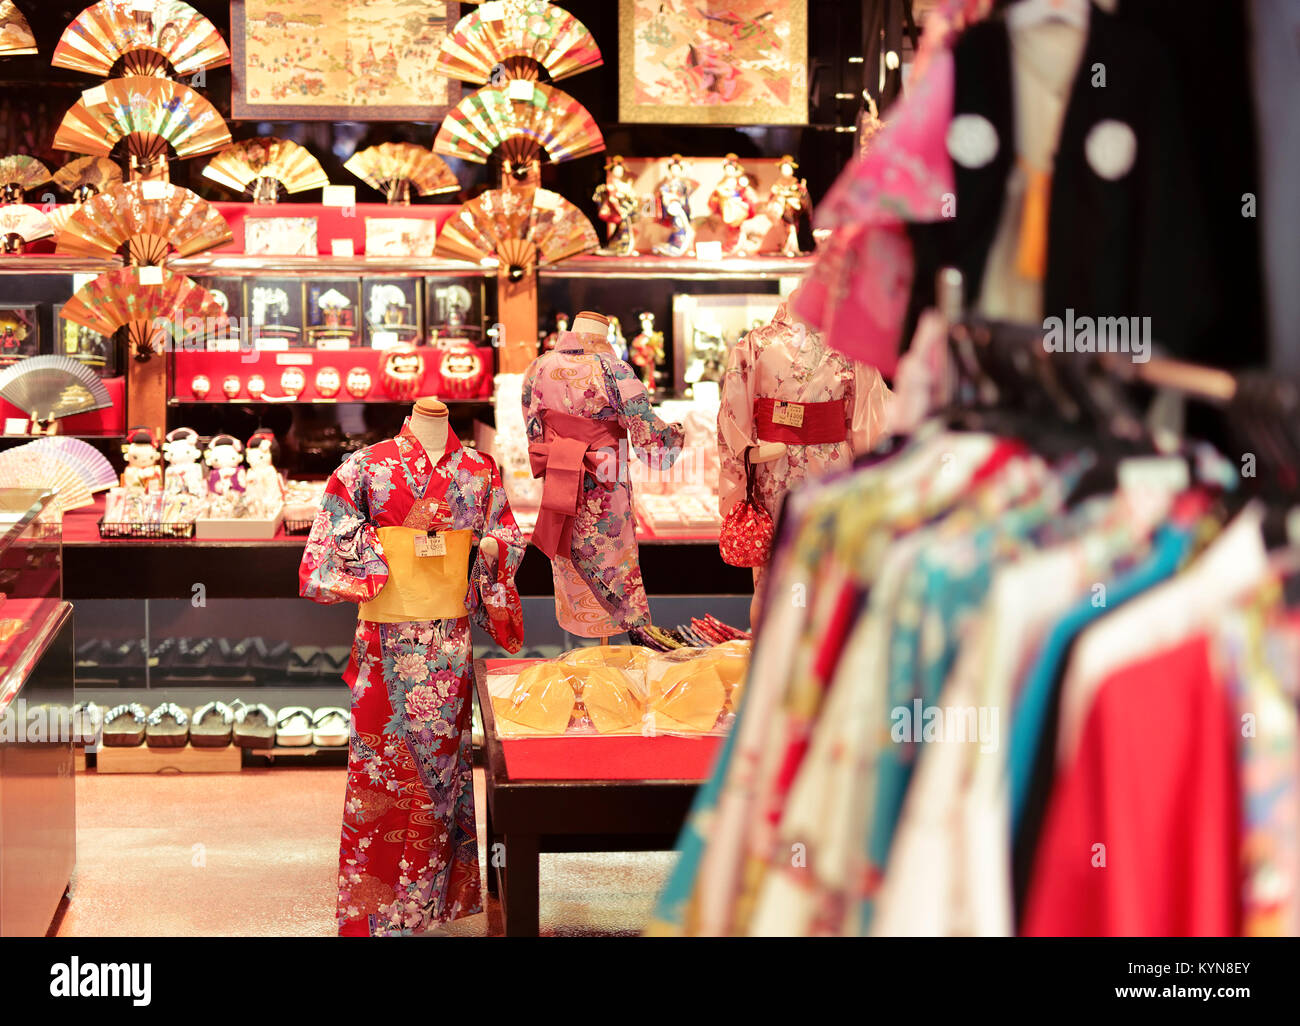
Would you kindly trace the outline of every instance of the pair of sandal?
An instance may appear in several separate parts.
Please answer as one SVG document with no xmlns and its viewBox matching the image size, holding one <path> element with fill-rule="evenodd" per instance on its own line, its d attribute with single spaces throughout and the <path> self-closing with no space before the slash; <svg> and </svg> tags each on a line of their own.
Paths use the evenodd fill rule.
<svg viewBox="0 0 1300 1026">
<path fill-rule="evenodd" d="M 139 703 L 125 703 L 110 709 L 104 716 L 102 738 L 106 747 L 137 747 L 143 744 L 155 748 L 171 748 L 184 747 L 188 741 L 191 711 L 165 701 L 151 712 Z"/>
<path fill-rule="evenodd" d="M 350 714 L 340 707 L 324 707 L 313 711 L 306 707 L 291 707 L 282 708 L 277 719 L 276 740 L 281 747 L 344 747 L 350 742 Z"/>
</svg>

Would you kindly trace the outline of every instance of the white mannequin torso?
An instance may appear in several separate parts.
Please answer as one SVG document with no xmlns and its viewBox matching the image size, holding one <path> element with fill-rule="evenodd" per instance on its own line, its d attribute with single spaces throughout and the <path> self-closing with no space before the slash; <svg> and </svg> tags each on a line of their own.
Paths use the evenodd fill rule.
<svg viewBox="0 0 1300 1026">
<path fill-rule="evenodd" d="M 446 416 L 431 416 L 415 410 L 412 414 L 410 421 L 411 431 L 420 442 L 432 461 L 437 462 L 446 450 L 448 434 L 448 420 Z"/>
</svg>

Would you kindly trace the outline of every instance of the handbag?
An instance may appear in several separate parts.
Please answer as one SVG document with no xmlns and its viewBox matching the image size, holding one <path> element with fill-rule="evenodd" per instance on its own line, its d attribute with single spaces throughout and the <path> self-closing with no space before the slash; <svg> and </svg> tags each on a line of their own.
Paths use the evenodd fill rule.
<svg viewBox="0 0 1300 1026">
<path fill-rule="evenodd" d="M 722 559 L 729 565 L 740 567 L 753 567 L 765 565 L 769 559 L 774 533 L 774 524 L 771 516 L 756 499 L 756 476 L 750 457 L 750 450 L 747 446 L 744 456 L 747 487 L 745 501 L 736 504 L 725 517 L 719 534 L 719 548 Z"/>
<path fill-rule="evenodd" d="M 499 548 L 497 581 L 491 583 L 483 559 L 476 560 L 476 569 L 479 576 L 479 592 L 488 621 L 486 627 L 490 635 L 509 653 L 516 653 L 522 648 L 524 632 L 522 603 L 518 590 L 509 579 L 506 543 L 497 538 Z"/>
</svg>

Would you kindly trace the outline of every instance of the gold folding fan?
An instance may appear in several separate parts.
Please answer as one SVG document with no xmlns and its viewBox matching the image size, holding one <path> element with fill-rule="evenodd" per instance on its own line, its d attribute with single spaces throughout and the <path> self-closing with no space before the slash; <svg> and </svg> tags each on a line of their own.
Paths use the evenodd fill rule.
<svg viewBox="0 0 1300 1026">
<path fill-rule="evenodd" d="M 481 85 L 489 82 L 499 65 L 509 78 L 538 79 L 540 67 L 555 81 L 601 65 L 603 60 L 594 38 L 581 22 L 562 8 L 535 0 L 489 0 L 457 23 L 451 34 L 445 37 L 435 72 Z"/>
<path fill-rule="evenodd" d="M 6 253 L 20 252 L 25 245 L 34 241 L 52 236 L 54 232 L 54 228 L 46 214 L 39 208 L 23 204 L 0 205 L 0 240 Z"/>
<path fill-rule="evenodd" d="M 357 152 L 344 164 L 344 168 L 378 191 L 384 192 L 390 205 L 405 205 L 409 203 L 411 187 L 422 196 L 459 191 L 459 182 L 445 162 L 431 151 L 411 143 L 385 143 Z"/>
<path fill-rule="evenodd" d="M 251 192 L 257 203 L 274 203 L 278 195 L 277 184 L 290 194 L 330 185 L 328 175 L 312 153 L 295 142 L 272 137 L 259 137 L 235 143 L 215 156 L 203 171 L 204 176 L 238 193 Z"/>
<path fill-rule="evenodd" d="M 191 256 L 230 242 L 234 238 L 228 224 L 214 206 L 188 189 L 163 182 L 138 182 L 119 184 L 95 196 L 75 209 L 60 230 L 57 252 L 81 256 L 104 256 L 113 254 L 129 242 L 132 262 L 159 265 L 173 247 L 180 256 Z"/>
<path fill-rule="evenodd" d="M 126 137 L 128 151 L 136 167 L 148 168 L 165 159 L 169 143 L 180 159 L 216 151 L 229 143 L 231 136 L 221 116 L 208 100 L 184 84 L 150 76 L 132 76 L 108 81 L 83 93 L 82 99 L 65 115 L 54 139 L 54 148 L 108 157 L 117 142 Z"/>
<path fill-rule="evenodd" d="M 21 203 L 26 190 L 35 188 L 50 181 L 51 177 L 50 173 L 43 163 L 37 159 L 28 155 L 16 154 L 0 158 L 0 189 L 3 193 L 4 201 L 10 203 Z"/>
<path fill-rule="evenodd" d="M 60 188 L 71 194 L 78 203 L 83 202 L 95 193 L 103 192 L 124 180 L 121 170 L 111 159 L 103 157 L 85 156 L 70 161 L 54 173 L 53 180 Z"/>
<path fill-rule="evenodd" d="M 154 0 L 151 12 L 128 0 L 102 0 L 83 11 L 65 30 L 54 52 L 52 63 L 57 67 L 108 77 L 117 62 L 122 60 L 122 74 L 167 77 L 169 66 L 179 75 L 189 75 L 203 69 L 223 66 L 231 62 L 230 50 L 218 31 L 206 17 L 189 5 L 178 0 Z"/>
<path fill-rule="evenodd" d="M 11 0 L 0 0 L 0 56 L 35 55 L 39 53 L 34 35 L 24 15 Z"/>
<path fill-rule="evenodd" d="M 435 139 L 434 150 L 439 153 L 483 164 L 499 150 L 502 157 L 519 166 L 540 157 L 543 152 L 551 162 L 560 162 L 605 150 L 604 140 L 593 118 L 580 103 L 558 89 L 530 81 L 512 81 L 500 87 L 485 87 L 463 98 L 445 119 Z"/>
<path fill-rule="evenodd" d="M 186 320 L 196 318 L 205 322 L 205 330 L 221 330 L 227 323 L 226 314 L 213 295 L 187 277 L 161 268 L 125 267 L 103 274 L 84 285 L 60 310 L 60 317 L 104 335 L 110 335 L 125 324 L 137 359 L 146 359 L 159 350 L 169 332 L 173 338 L 187 333 Z M 154 275 L 162 284 L 143 284 L 140 277 L 147 272 Z"/>
<path fill-rule="evenodd" d="M 436 249 L 439 255 L 478 262 L 494 258 L 501 273 L 515 282 L 532 273 L 538 265 L 552 264 L 599 247 L 599 241 L 594 228 L 578 208 L 558 194 L 541 188 L 527 188 L 487 191 L 464 204 L 443 226 Z"/>
</svg>

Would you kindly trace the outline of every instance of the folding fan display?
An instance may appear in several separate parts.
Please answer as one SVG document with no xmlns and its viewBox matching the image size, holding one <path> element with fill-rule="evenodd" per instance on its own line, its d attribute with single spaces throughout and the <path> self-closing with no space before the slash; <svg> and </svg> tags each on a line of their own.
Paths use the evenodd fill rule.
<svg viewBox="0 0 1300 1026">
<path fill-rule="evenodd" d="M 553 82 L 601 65 L 603 60 L 594 38 L 581 22 L 564 9 L 536 0 L 489 0 L 457 23 L 452 33 L 445 37 L 435 72 L 478 84 L 486 84 L 499 64 L 510 78 L 537 79 L 539 68 L 544 68 Z"/>
<path fill-rule="evenodd" d="M 127 324 L 131 342 L 137 358 L 146 358 L 157 350 L 157 322 L 163 321 L 174 327 L 173 335 L 180 335 L 186 320 L 197 318 L 219 330 L 228 322 L 224 310 L 212 294 L 185 276 L 162 269 L 148 269 L 161 277 L 161 285 L 141 284 L 141 268 L 127 267 L 103 274 L 84 285 L 61 309 L 59 316 L 105 335 L 110 335 L 120 327 Z"/>
<path fill-rule="evenodd" d="M 179 158 L 193 157 L 220 149 L 230 142 L 230 134 L 222 117 L 208 100 L 186 85 L 165 79 L 145 76 L 132 76 L 111 80 L 86 91 L 64 117 L 55 136 L 54 148 L 108 157 L 117 142 L 126 136 L 128 152 L 144 164 L 165 157 L 169 143 Z"/>
<path fill-rule="evenodd" d="M 214 206 L 188 189 L 159 181 L 120 183 L 93 197 L 75 209 L 60 229 L 58 247 L 60 253 L 82 256 L 112 255 L 129 242 L 131 260 L 145 264 L 159 264 L 173 247 L 180 256 L 192 256 L 231 241 L 233 236 L 228 224 Z"/>
<path fill-rule="evenodd" d="M 66 356 L 42 355 L 28 358 L 0 372 L 0 397 L 32 416 L 36 421 L 47 421 L 111 406 L 111 399 L 106 387 L 94 371 Z"/>
<path fill-rule="evenodd" d="M 251 192 L 257 203 L 274 203 L 277 196 L 276 183 L 291 194 L 330 185 L 329 178 L 317 158 L 309 151 L 295 142 L 272 137 L 261 137 L 234 143 L 215 156 L 203 171 L 204 176 L 238 193 Z"/>
<path fill-rule="evenodd" d="M 501 87 L 485 87 L 463 98 L 447 116 L 437 134 L 434 145 L 435 152 L 483 164 L 499 149 L 503 158 L 521 165 L 538 157 L 544 152 L 551 162 L 561 162 L 604 150 L 605 144 L 596 122 L 581 104 L 563 92 L 547 85 L 526 81 L 512 81 Z"/>
<path fill-rule="evenodd" d="M 108 77 L 120 58 L 125 75 L 167 76 L 169 66 L 179 75 L 190 75 L 202 69 L 218 67 L 231 63 L 230 50 L 218 31 L 206 17 L 189 5 L 178 0 L 156 0 L 150 5 L 142 5 L 136 0 L 101 0 L 78 15 L 62 34 L 52 60 L 53 66 Z"/>
<path fill-rule="evenodd" d="M 62 512 L 90 505 L 95 501 L 92 491 L 75 469 L 67 464 L 31 450 L 30 444 L 0 453 L 0 487 L 41 489 L 54 492 L 56 502 Z"/>
<path fill-rule="evenodd" d="M 403 205 L 408 204 L 412 187 L 422 196 L 459 191 L 459 182 L 445 162 L 431 151 L 410 143 L 384 143 L 356 153 L 344 164 L 344 168 L 380 192 L 384 192 L 390 204 Z"/>
<path fill-rule="evenodd" d="M 21 203 L 26 190 L 36 188 L 50 181 L 52 176 L 43 163 L 34 157 L 23 155 L 10 155 L 0 158 L 0 184 L 5 202 Z"/>
<path fill-rule="evenodd" d="M 548 190 L 531 188 L 487 191 L 464 204 L 443 226 L 436 249 L 438 255 L 480 262 L 485 258 L 495 258 L 502 272 L 516 281 L 532 273 L 538 264 L 551 264 L 600 247 L 596 231 L 578 208 L 558 194 Z"/>
<path fill-rule="evenodd" d="M 62 189 L 72 195 L 77 202 L 83 202 L 95 193 L 103 192 L 113 185 L 123 182 L 123 173 L 113 161 L 105 157 L 85 156 L 71 160 L 53 174 L 53 181 Z"/>
<path fill-rule="evenodd" d="M 58 435 L 43 437 L 15 448 L 11 452 L 23 451 L 35 453 L 43 459 L 58 461 L 73 470 L 91 492 L 98 492 L 117 486 L 119 479 L 110 462 L 100 451 L 82 439 Z"/>
<path fill-rule="evenodd" d="M 35 55 L 39 53 L 34 35 L 24 15 L 11 0 L 0 0 L 0 56 Z"/>
<path fill-rule="evenodd" d="M 0 239 L 3 243 L 4 252 L 10 253 L 21 251 L 22 246 L 34 241 L 52 236 L 55 230 L 48 216 L 38 208 L 22 204 L 12 204 L 0 207 Z"/>
</svg>

